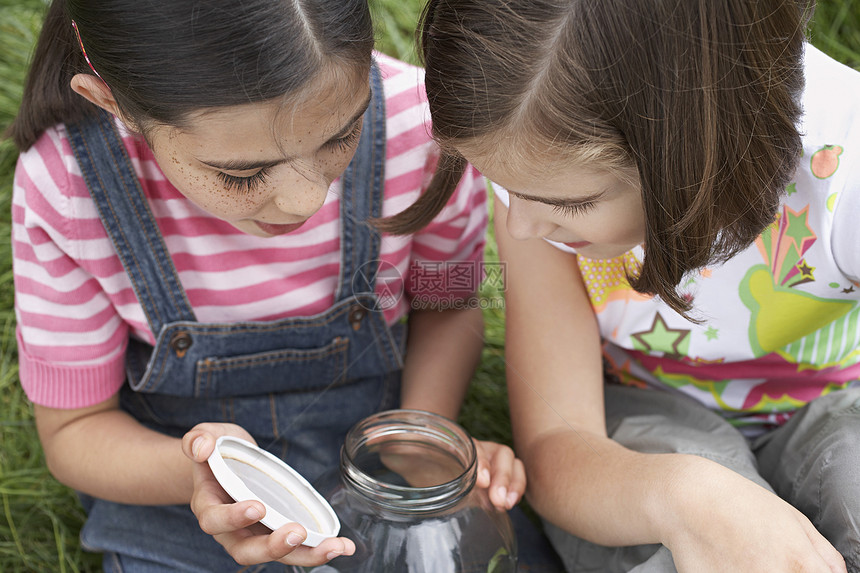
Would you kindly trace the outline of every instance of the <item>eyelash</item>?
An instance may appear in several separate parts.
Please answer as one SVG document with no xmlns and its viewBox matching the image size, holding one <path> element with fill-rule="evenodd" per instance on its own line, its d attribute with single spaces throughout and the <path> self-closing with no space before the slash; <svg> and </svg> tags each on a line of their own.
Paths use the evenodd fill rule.
<svg viewBox="0 0 860 573">
<path fill-rule="evenodd" d="M 234 176 L 220 171 L 217 176 L 228 190 L 244 193 L 252 192 L 265 182 L 268 176 L 268 169 L 265 168 L 247 177 Z M 353 146 L 359 139 L 361 123 L 357 121 L 352 130 L 346 135 L 340 138 L 328 141 L 323 145 L 327 149 L 331 149 L 335 151 L 345 151 Z"/>
<path fill-rule="evenodd" d="M 351 131 L 343 137 L 329 141 L 324 144 L 324 148 L 336 151 L 345 151 L 353 146 L 357 141 L 360 135 L 362 122 L 357 120 Z"/>
<path fill-rule="evenodd" d="M 553 206 L 553 212 L 562 214 L 571 217 L 584 214 L 592 210 L 597 206 L 597 202 L 591 202 L 587 203 L 578 203 L 566 205 L 557 205 Z"/>
<path fill-rule="evenodd" d="M 248 193 L 257 189 L 259 185 L 265 182 L 268 176 L 268 169 L 264 168 L 250 176 L 246 177 L 233 176 L 222 172 L 218 172 L 217 176 L 228 190 L 235 191 L 242 193 Z"/>
</svg>

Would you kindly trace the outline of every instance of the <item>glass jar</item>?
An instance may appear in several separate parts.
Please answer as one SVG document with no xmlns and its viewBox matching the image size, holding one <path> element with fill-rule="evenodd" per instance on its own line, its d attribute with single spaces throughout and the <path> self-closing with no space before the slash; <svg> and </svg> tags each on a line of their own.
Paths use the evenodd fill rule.
<svg viewBox="0 0 860 573">
<path fill-rule="evenodd" d="M 312 573 L 350 572 L 355 573 L 513 573 L 516 569 L 516 542 L 508 513 L 494 509 L 484 488 L 476 488 L 477 458 L 473 440 L 461 426 L 442 416 L 415 410 L 389 410 L 366 418 L 350 430 L 341 451 L 340 467 L 322 476 L 314 485 L 333 507 L 341 522 L 340 535 L 352 539 L 357 546 L 354 556 L 337 558 L 325 565 L 310 569 Z"/>
</svg>

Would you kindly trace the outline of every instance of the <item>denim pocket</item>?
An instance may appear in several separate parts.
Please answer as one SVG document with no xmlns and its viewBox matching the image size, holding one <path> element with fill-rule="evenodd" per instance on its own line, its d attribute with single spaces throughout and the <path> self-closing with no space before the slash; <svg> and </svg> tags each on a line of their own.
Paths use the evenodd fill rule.
<svg viewBox="0 0 860 573">
<path fill-rule="evenodd" d="M 197 361 L 193 396 L 203 398 L 234 397 L 274 393 L 310 392 L 343 385 L 346 379 L 349 339 L 336 337 L 327 345 L 315 348 L 285 349 L 225 357 L 209 357 Z"/>
</svg>

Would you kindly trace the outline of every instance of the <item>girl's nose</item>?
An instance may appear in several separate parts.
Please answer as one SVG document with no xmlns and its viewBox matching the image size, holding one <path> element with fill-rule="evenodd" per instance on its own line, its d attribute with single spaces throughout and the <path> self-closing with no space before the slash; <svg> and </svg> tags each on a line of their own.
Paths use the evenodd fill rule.
<svg viewBox="0 0 860 573">
<path fill-rule="evenodd" d="M 539 205 L 511 196 L 506 222 L 508 231 L 514 239 L 521 240 L 536 238 L 542 238 L 550 235 L 558 227 L 544 213 L 543 205 Z"/>
<path fill-rule="evenodd" d="M 278 188 L 273 197 L 273 203 L 279 211 L 287 214 L 301 216 L 307 218 L 316 213 L 324 204 L 330 184 L 322 177 L 318 176 L 311 178 L 296 174 L 296 176 L 288 178 L 287 182 Z"/>
</svg>

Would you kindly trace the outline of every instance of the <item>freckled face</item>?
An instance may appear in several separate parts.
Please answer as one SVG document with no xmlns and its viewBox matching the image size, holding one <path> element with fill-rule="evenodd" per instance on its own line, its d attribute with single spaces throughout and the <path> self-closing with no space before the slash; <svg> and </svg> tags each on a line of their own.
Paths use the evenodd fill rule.
<svg viewBox="0 0 860 573">
<path fill-rule="evenodd" d="M 368 104 L 369 86 L 366 72 L 361 79 L 350 81 L 330 79 L 317 81 L 285 104 L 280 100 L 211 109 L 195 114 L 184 129 L 162 126 L 155 127 L 147 135 L 157 161 L 167 179 L 186 197 L 204 210 L 249 234 L 264 237 L 279 235 L 295 230 L 322 207 L 332 181 L 342 174 L 354 155 L 362 127 L 362 115 Z"/>
<path fill-rule="evenodd" d="M 597 259 L 614 258 L 643 243 L 645 238 L 645 218 L 639 189 L 609 171 L 593 169 L 574 164 L 530 165 L 511 165 L 461 149 L 465 157 L 487 177 L 510 192 L 510 202 L 506 222 L 507 231 L 516 239 L 544 238 L 567 244 L 586 257 Z M 506 155 L 494 151 L 494 158 Z"/>
</svg>

